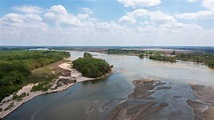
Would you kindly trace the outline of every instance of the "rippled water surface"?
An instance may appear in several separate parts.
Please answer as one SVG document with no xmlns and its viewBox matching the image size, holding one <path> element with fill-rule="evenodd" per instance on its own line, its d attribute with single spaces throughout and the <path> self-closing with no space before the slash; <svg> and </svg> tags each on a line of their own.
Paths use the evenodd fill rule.
<svg viewBox="0 0 214 120">
<path fill-rule="evenodd" d="M 155 79 L 163 81 L 166 81 L 169 86 L 173 88 L 167 91 L 162 90 L 155 93 L 152 96 L 156 98 L 156 100 L 165 102 L 169 104 L 167 107 L 155 114 L 148 119 L 172 119 L 185 120 L 193 119 L 194 115 L 193 111 L 190 107 L 186 105 L 186 99 L 195 99 L 189 92 L 191 90 L 187 83 L 202 84 L 200 85 L 214 86 L 213 77 L 214 79 L 214 70 L 210 69 L 203 65 L 190 62 L 185 62 L 169 63 L 159 62 L 147 59 L 148 58 L 141 59 L 135 56 L 115 55 L 109 55 L 98 53 L 92 53 L 94 57 L 96 57 L 104 59 L 114 66 L 112 74 L 106 79 L 86 82 L 79 83 L 71 87 L 65 91 L 60 92 L 56 93 L 38 96 L 31 100 L 25 103 L 13 112 L 4 118 L 6 120 L 63 120 L 71 119 L 73 120 L 92 119 L 92 120 L 99 119 L 105 119 L 109 112 L 118 104 L 127 99 L 127 95 L 131 93 L 134 88 L 132 81 L 133 80 L 149 78 L 150 79 Z M 83 52 L 71 51 L 71 59 L 75 59 L 83 55 Z M 172 96 L 183 96 L 180 98 L 175 98 Z"/>
</svg>

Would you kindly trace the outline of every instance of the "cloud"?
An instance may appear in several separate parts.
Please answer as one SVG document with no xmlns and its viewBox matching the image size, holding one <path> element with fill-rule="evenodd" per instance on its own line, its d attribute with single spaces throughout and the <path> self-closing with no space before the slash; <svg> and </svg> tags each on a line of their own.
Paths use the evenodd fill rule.
<svg viewBox="0 0 214 120">
<path fill-rule="evenodd" d="M 13 7 L 14 10 L 25 13 L 41 13 L 42 11 L 43 10 L 39 7 L 30 5 L 25 5 L 23 6 L 18 7 L 18 6 Z"/>
<path fill-rule="evenodd" d="M 211 11 L 208 10 L 204 11 L 200 11 L 193 13 L 186 13 L 176 14 L 175 17 L 181 19 L 195 20 L 200 19 L 214 19 L 214 11 Z"/>
<path fill-rule="evenodd" d="M 42 21 L 42 19 L 39 15 L 35 14 L 22 14 L 10 13 L 5 15 L 1 18 L 1 22 L 5 24 L 10 24 L 23 23 L 38 22 Z"/>
<path fill-rule="evenodd" d="M 58 26 L 63 25 L 67 25 L 80 26 L 81 24 L 81 20 L 77 18 L 77 17 L 70 13 L 68 13 L 66 9 L 61 5 L 55 5 L 51 7 L 48 11 L 49 12 L 44 13 L 44 15 L 45 19 L 56 24 Z"/>
<path fill-rule="evenodd" d="M 187 0 L 187 2 L 195 2 L 199 0 L 197 0 Z"/>
<path fill-rule="evenodd" d="M 65 8 L 61 5 L 56 5 L 52 6 L 49 10 L 51 12 L 53 12 L 57 14 L 67 14 L 67 12 Z"/>
<path fill-rule="evenodd" d="M 77 17 L 78 18 L 81 20 L 87 19 L 89 16 L 88 14 L 78 14 Z"/>
<path fill-rule="evenodd" d="M 120 32 L 124 30 L 126 28 L 124 27 L 119 25 L 112 21 L 108 22 L 101 22 L 95 23 L 95 27 L 97 31 L 98 30 L 100 32 L 107 32 L 105 31 L 115 34 L 116 32 Z"/>
<path fill-rule="evenodd" d="M 173 16 L 168 13 L 158 10 L 155 11 L 143 9 L 138 9 L 128 12 L 123 16 L 120 17 L 118 21 L 103 21 L 98 18 L 93 18 L 89 12 L 85 12 L 81 11 L 75 15 L 70 11 L 67 10 L 64 6 L 60 5 L 55 5 L 39 13 L 10 13 L 3 15 L 0 19 L 0 28 L 1 44 L 4 45 L 74 45 L 139 45 L 199 45 L 211 45 L 211 39 L 214 38 L 213 34 L 214 30 L 212 29 L 206 29 L 196 24 L 192 23 L 191 24 L 183 23 L 176 18 L 178 17 Z"/>
<path fill-rule="evenodd" d="M 214 0 L 201 0 L 201 5 L 208 10 L 199 11 L 195 12 L 183 13 L 174 14 L 176 15 L 173 16 L 179 19 L 194 20 L 209 19 L 214 19 Z M 186 0 L 189 2 L 195 2 L 199 0 L 197 0 Z"/>
<path fill-rule="evenodd" d="M 156 6 L 158 5 L 162 2 L 160 0 L 117 0 L 121 3 L 124 4 L 125 7 L 141 7 Z"/>
<path fill-rule="evenodd" d="M 89 14 L 93 14 L 94 13 L 92 9 L 88 8 L 78 8 L 83 12 Z"/>
<path fill-rule="evenodd" d="M 39 15 L 35 14 L 24 14 L 10 13 L 1 17 L 0 22 L 0 27 L 1 25 L 0 32 L 1 30 L 0 37 L 1 35 L 2 42 L 10 42 L 12 46 L 14 42 L 15 43 L 23 43 L 22 40 L 30 40 L 29 45 L 32 41 L 32 39 L 36 39 L 39 35 L 40 37 L 44 36 L 41 34 L 44 33 L 48 30 L 48 26 L 47 24 L 43 22 L 43 20 Z M 15 40 L 16 41 L 11 41 L 11 40 Z M 4 38 L 5 41 L 3 41 Z"/>
<path fill-rule="evenodd" d="M 141 19 L 141 22 L 146 20 L 146 22 L 151 24 L 158 25 L 159 25 L 172 22 L 176 22 L 176 19 L 172 16 L 171 16 L 168 14 L 164 13 L 161 11 L 160 10 L 156 11 L 149 11 L 145 9 L 137 9 L 131 12 L 129 12 L 124 16 L 123 16 L 118 20 L 121 22 L 129 23 L 131 24 L 136 23 L 137 19 Z"/>
<path fill-rule="evenodd" d="M 203 7 L 208 8 L 206 9 L 214 10 L 214 0 L 203 0 L 202 3 Z"/>
<path fill-rule="evenodd" d="M 135 18 L 134 18 L 130 16 L 122 16 L 119 20 L 119 22 L 128 23 L 128 24 L 132 24 L 136 23 L 136 22 Z"/>
</svg>

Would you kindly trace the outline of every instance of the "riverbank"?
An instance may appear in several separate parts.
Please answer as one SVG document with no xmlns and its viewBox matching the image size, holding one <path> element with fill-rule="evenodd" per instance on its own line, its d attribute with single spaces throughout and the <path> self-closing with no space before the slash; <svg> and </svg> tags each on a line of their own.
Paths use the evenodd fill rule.
<svg viewBox="0 0 214 120">
<path fill-rule="evenodd" d="M 78 71 L 74 69 L 71 69 L 72 62 L 65 62 L 57 65 L 57 67 L 55 64 L 56 69 L 61 72 L 59 78 L 52 81 L 51 80 L 50 86 L 51 84 L 50 89 L 49 89 L 46 91 L 38 91 L 32 92 L 32 88 L 40 83 L 31 83 L 27 85 L 22 87 L 16 94 L 17 96 L 21 96 L 24 92 L 25 96 L 19 99 L 14 99 L 14 94 L 12 94 L 9 96 L 3 99 L 0 104 L 0 107 L 2 111 L 0 111 L 0 118 L 2 118 L 4 117 L 13 111 L 21 105 L 26 102 L 35 97 L 40 95 L 45 94 L 53 93 L 65 90 L 71 86 L 79 82 L 92 80 L 99 79 L 109 76 L 107 75 L 103 76 L 99 78 L 89 78 L 82 76 L 82 74 Z M 53 73 L 56 71 L 52 71 Z M 69 70 L 69 74 L 68 72 Z"/>
</svg>

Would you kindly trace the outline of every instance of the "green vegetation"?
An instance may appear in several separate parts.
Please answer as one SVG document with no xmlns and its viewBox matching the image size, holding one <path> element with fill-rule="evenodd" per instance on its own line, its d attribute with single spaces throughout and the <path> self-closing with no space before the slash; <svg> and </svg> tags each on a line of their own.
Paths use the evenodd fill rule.
<svg viewBox="0 0 214 120">
<path fill-rule="evenodd" d="M 176 55 L 176 51 L 174 49 L 171 54 L 172 55 Z"/>
<path fill-rule="evenodd" d="M 11 102 L 10 105 L 6 106 L 8 107 L 3 110 L 5 111 L 11 109 L 13 106 L 14 108 L 14 102 Z"/>
<path fill-rule="evenodd" d="M 30 94 L 28 94 L 24 92 L 25 93 L 23 93 L 20 95 L 14 94 L 12 99 L 15 100 L 19 100 L 17 101 L 22 100 L 22 98 L 29 95 Z"/>
<path fill-rule="evenodd" d="M 75 48 L 71 47 L 50 47 L 47 49 L 54 50 L 75 50 Z"/>
<path fill-rule="evenodd" d="M 141 58 L 144 58 L 142 57 L 147 56 L 159 54 L 163 54 L 163 53 L 159 51 L 149 50 L 131 50 L 117 49 L 109 49 L 107 50 L 106 50 L 108 54 L 118 54 L 133 55 L 137 55 Z"/>
<path fill-rule="evenodd" d="M 30 90 L 33 92 L 38 91 L 46 91 L 51 88 L 51 86 L 50 82 L 52 82 L 56 77 L 56 75 L 54 74 L 52 74 L 48 76 L 45 78 L 45 81 L 42 81 L 37 84 L 38 85 L 32 86 L 34 87 Z M 37 78 L 36 76 L 37 80 L 39 78 L 44 79 L 45 76 L 41 75 L 41 76 Z"/>
<path fill-rule="evenodd" d="M 201 54 L 197 53 L 190 53 L 186 54 L 180 53 L 181 54 L 176 54 L 176 58 L 183 61 L 190 61 L 199 63 L 203 63 L 208 66 L 212 68 L 214 68 L 214 54 L 200 53 Z"/>
<path fill-rule="evenodd" d="M 130 50 L 116 49 L 108 49 L 106 52 L 109 54 L 138 54 L 142 52 L 143 51 L 135 50 Z"/>
<path fill-rule="evenodd" d="M 110 64 L 108 63 L 104 60 L 96 58 L 91 57 L 87 57 L 91 55 L 87 55 L 90 53 L 85 53 L 84 56 L 84 58 L 79 58 L 73 61 L 73 68 L 77 69 L 79 71 L 83 74 L 83 76 L 95 78 L 100 77 L 103 75 L 104 75 L 110 72 L 112 66 L 108 65 Z"/>
<path fill-rule="evenodd" d="M 85 52 L 83 56 L 85 58 L 92 58 L 92 55 L 89 53 Z"/>
<path fill-rule="evenodd" d="M 144 58 L 145 54 L 141 53 L 139 55 L 140 58 Z"/>
<path fill-rule="evenodd" d="M 161 51 L 148 50 L 143 51 L 143 54 L 146 55 L 150 55 L 163 54 Z"/>
<path fill-rule="evenodd" d="M 26 83 L 30 83 L 29 82 L 27 79 L 30 74 L 31 76 L 31 70 L 33 70 L 39 67 L 53 63 L 61 60 L 65 57 L 69 57 L 70 54 L 66 52 L 50 51 L 42 51 L 34 50 L 36 51 L 22 50 L 9 50 L 7 51 L 0 51 L 0 101 L 5 97 L 18 90 Z"/>
<path fill-rule="evenodd" d="M 155 55 L 149 56 L 149 59 L 160 61 L 167 62 L 176 62 L 176 58 L 174 57 L 167 56 L 156 54 L 158 55 Z"/>
</svg>

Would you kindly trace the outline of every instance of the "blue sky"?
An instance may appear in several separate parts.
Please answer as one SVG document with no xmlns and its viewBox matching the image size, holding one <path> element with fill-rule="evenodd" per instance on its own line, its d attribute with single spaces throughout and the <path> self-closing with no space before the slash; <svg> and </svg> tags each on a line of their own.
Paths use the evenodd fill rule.
<svg viewBox="0 0 214 120">
<path fill-rule="evenodd" d="M 16 1 L 12 0 L 0 0 L 0 45 L 60 45 L 69 46 L 67 45 L 76 46 L 112 46 L 154 46 L 158 45 L 163 46 L 180 46 L 184 45 L 191 46 L 191 45 L 208 46 L 214 45 L 214 0 L 20 0 Z"/>
</svg>

